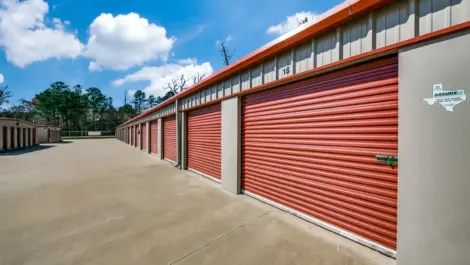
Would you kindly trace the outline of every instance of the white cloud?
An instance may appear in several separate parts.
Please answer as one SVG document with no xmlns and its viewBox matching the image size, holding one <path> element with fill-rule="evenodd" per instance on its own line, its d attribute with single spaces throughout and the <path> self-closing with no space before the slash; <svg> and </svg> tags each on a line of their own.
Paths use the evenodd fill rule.
<svg viewBox="0 0 470 265">
<path fill-rule="evenodd" d="M 54 28 L 48 27 L 45 23 L 45 17 L 49 10 L 48 4 L 42 0 L 28 0 L 24 1 L 12 0 L 0 0 L 0 46 L 5 48 L 7 60 L 20 67 L 24 67 L 34 62 L 46 60 L 52 58 L 60 59 L 63 58 L 75 58 L 80 55 L 84 47 L 75 34 L 65 31 L 64 24 L 58 19 L 53 19 Z"/>
<path fill-rule="evenodd" d="M 197 64 L 197 59 L 195 58 L 185 58 L 187 59 L 182 59 L 178 60 L 178 64 L 184 65 Z"/>
<path fill-rule="evenodd" d="M 54 23 L 54 28 L 59 31 L 64 31 L 65 27 L 66 24 L 61 21 L 61 19 L 57 18 L 53 18 L 52 21 L 53 25 Z"/>
<path fill-rule="evenodd" d="M 95 61 L 91 61 L 89 64 L 88 68 L 90 72 L 98 72 L 102 71 L 102 69 Z"/>
<path fill-rule="evenodd" d="M 4 83 L 4 77 L 0 72 L 0 84 Z"/>
<path fill-rule="evenodd" d="M 228 35 L 225 39 L 225 43 L 229 42 L 234 39 L 232 37 L 231 35 Z M 220 45 L 221 41 L 222 40 L 217 40 L 216 43 L 216 45 Z"/>
<path fill-rule="evenodd" d="M 307 25 L 314 24 L 317 20 L 318 14 L 313 13 L 309 11 L 303 11 L 295 14 L 291 16 L 286 17 L 286 19 L 279 24 L 277 25 L 270 26 L 267 31 L 267 33 L 279 35 L 282 35 L 291 31 L 295 29 L 299 26 L 299 22 L 304 20 L 306 17 L 308 20 Z"/>
<path fill-rule="evenodd" d="M 191 77 L 198 73 L 203 74 L 207 77 L 213 73 L 213 70 L 210 63 L 206 62 L 201 64 L 189 64 L 185 65 L 177 64 L 165 64 L 161 66 L 151 67 L 145 67 L 134 73 L 113 81 L 113 86 L 121 86 L 125 84 L 140 81 L 149 81 L 150 83 L 143 91 L 149 95 L 161 96 L 167 92 L 164 88 L 171 80 L 180 76 L 183 74 L 186 78 L 189 78 L 188 85 L 189 86 L 193 85 L 193 81 Z"/>
<path fill-rule="evenodd" d="M 188 28 L 187 32 L 184 33 L 180 36 L 179 37 L 175 45 L 180 45 L 191 41 L 196 38 L 203 33 L 205 29 L 205 25 L 199 24 L 201 25 L 198 25 Z"/>
<path fill-rule="evenodd" d="M 135 13 L 130 13 L 126 15 L 120 15 L 114 16 L 110 14 L 102 14 L 95 19 L 90 26 L 89 31 L 89 37 L 86 50 L 84 55 L 93 59 L 93 63 L 98 67 L 119 70 L 126 70 L 132 67 L 141 65 L 146 62 L 157 59 L 159 59 L 164 62 L 167 61 L 169 53 L 176 39 L 173 37 L 167 37 L 165 28 L 148 22 L 149 21 Z"/>
</svg>

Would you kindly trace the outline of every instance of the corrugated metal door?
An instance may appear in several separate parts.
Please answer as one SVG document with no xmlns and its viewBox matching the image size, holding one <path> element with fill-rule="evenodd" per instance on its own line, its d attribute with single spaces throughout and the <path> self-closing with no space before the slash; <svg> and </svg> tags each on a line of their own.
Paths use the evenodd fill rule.
<svg viewBox="0 0 470 265">
<path fill-rule="evenodd" d="M 157 154 L 158 150 L 158 144 L 157 146 L 158 138 L 158 122 L 156 119 L 155 121 L 151 121 L 150 124 L 151 129 L 150 132 L 151 133 L 150 138 L 150 143 L 151 141 L 150 148 L 150 152 L 154 154 Z"/>
<path fill-rule="evenodd" d="M 130 126 L 128 129 L 128 139 L 127 140 L 128 144 L 132 144 L 132 134 Z"/>
<path fill-rule="evenodd" d="M 174 162 L 176 162 L 177 158 L 176 149 L 176 116 L 175 115 L 164 118 L 163 122 L 164 138 L 163 136 L 164 146 L 164 158 L 170 160 Z"/>
<path fill-rule="evenodd" d="M 147 150 L 147 130 L 146 123 L 143 123 L 141 128 L 141 132 L 142 138 L 141 136 L 142 145 L 141 145 L 143 150 Z"/>
<path fill-rule="evenodd" d="M 388 248 L 396 249 L 397 211 L 397 168 L 376 162 L 375 154 L 398 155 L 398 72 L 397 58 L 393 57 L 353 67 L 247 96 L 243 100 L 243 172 L 243 189 L 247 191 L 311 216 L 370 240 Z"/>
<path fill-rule="evenodd" d="M 221 103 L 188 112 L 188 150 L 188 168 L 221 180 Z"/>
</svg>

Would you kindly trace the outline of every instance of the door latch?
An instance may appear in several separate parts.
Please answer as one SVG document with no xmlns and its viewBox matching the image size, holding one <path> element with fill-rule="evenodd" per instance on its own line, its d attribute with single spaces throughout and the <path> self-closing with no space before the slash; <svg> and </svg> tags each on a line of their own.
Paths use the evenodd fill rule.
<svg viewBox="0 0 470 265">
<path fill-rule="evenodd" d="M 377 163 L 386 164 L 389 166 L 394 166 L 398 165 L 398 156 L 387 155 L 383 155 L 379 154 L 377 155 L 376 156 L 376 161 Z"/>
</svg>

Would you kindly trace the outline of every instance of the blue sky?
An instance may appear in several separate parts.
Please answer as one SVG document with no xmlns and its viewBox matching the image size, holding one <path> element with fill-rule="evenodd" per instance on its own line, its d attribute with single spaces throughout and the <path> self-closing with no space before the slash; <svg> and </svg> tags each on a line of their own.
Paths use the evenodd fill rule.
<svg viewBox="0 0 470 265">
<path fill-rule="evenodd" d="M 204 73 L 208 75 L 222 68 L 221 59 L 217 49 L 216 40 L 226 39 L 229 47 L 235 49 L 235 60 L 292 29 L 296 23 L 295 18 L 307 16 L 314 20 L 316 14 L 320 14 L 336 5 L 342 1 L 276 0 L 263 0 L 253 1 L 243 0 L 233 1 L 223 0 L 179 1 L 137 0 L 131 1 L 113 0 L 27 0 L 23 1 L 11 0 L 0 0 L 0 79 L 1 85 L 8 85 L 13 94 L 10 104 L 14 104 L 21 98 L 29 99 L 55 81 L 62 81 L 71 85 L 80 84 L 86 87 L 98 87 L 107 95 L 113 97 L 115 106 L 122 105 L 125 91 L 131 92 L 141 88 L 149 94 L 162 95 L 164 84 L 181 73 L 190 76 L 196 73 Z"/>
</svg>

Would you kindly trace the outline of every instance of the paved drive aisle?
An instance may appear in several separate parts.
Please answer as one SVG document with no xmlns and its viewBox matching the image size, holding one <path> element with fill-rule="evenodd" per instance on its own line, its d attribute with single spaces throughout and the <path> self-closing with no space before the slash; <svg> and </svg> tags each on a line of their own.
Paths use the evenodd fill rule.
<svg viewBox="0 0 470 265">
<path fill-rule="evenodd" d="M 0 264 L 35 264 L 40 265 L 91 264 L 128 265 L 151 264 L 231 264 L 238 265 L 257 264 L 395 264 L 395 262 L 379 254 L 243 195 L 235 196 L 225 191 L 217 184 L 198 176 L 175 169 L 168 164 L 115 140 L 83 140 L 55 145 L 25 154 L 0 154 Z"/>
</svg>

